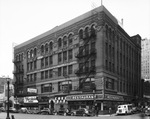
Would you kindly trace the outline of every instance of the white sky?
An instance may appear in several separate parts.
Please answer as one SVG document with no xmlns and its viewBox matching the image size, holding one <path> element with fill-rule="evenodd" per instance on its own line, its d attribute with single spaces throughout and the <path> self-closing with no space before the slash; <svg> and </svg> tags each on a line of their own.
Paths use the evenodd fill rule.
<svg viewBox="0 0 150 119">
<path fill-rule="evenodd" d="M 22 43 L 49 30 L 56 26 L 66 22 L 92 9 L 92 3 L 97 7 L 101 5 L 101 0 L 0 0 L 0 77 L 4 75 L 13 78 L 13 61 L 12 63 L 13 55 L 13 45 Z M 143 38 L 150 38 L 150 0 L 103 0 L 103 5 L 119 20 L 124 19 L 124 29 L 130 36 L 138 34 Z"/>
</svg>

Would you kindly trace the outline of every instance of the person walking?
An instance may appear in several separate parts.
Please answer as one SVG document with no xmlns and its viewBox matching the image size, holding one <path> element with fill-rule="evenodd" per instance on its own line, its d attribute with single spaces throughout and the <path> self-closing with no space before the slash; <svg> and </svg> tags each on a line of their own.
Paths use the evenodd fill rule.
<svg viewBox="0 0 150 119">
<path fill-rule="evenodd" d="M 111 117 L 112 111 L 112 110 L 113 109 L 109 108 L 109 113 Z"/>
</svg>

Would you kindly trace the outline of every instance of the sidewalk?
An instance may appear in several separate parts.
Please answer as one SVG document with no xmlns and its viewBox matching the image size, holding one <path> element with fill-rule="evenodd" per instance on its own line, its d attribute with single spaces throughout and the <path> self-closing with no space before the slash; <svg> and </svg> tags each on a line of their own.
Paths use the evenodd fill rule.
<svg viewBox="0 0 150 119">
<path fill-rule="evenodd" d="M 99 115 L 97 116 L 116 116 L 115 112 L 114 114 L 110 114 L 112 115 L 109 114 Z"/>
</svg>

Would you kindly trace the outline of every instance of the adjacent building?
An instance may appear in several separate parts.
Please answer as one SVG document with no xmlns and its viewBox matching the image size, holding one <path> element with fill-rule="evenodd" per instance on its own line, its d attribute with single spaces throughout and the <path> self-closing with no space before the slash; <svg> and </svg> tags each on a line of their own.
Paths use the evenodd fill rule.
<svg viewBox="0 0 150 119">
<path fill-rule="evenodd" d="M 81 107 L 85 107 L 91 109 L 96 106 L 99 110 L 103 111 L 108 110 L 110 106 L 115 111 L 117 104 L 128 103 L 134 103 L 134 100 L 140 99 L 142 97 L 141 80 L 141 35 L 129 36 L 119 24 L 117 20 L 104 6 L 101 6 L 50 30 L 38 36 L 19 45 L 14 48 L 14 72 L 15 92 L 15 96 L 19 99 L 29 97 L 36 97 L 39 108 L 48 107 L 57 110 L 60 108 L 64 108 L 77 109 Z"/>
<path fill-rule="evenodd" d="M 8 92 L 8 88 L 7 81 L 9 81 L 10 82 L 9 87 L 9 98 L 10 102 L 9 103 L 10 107 L 13 107 L 15 103 L 14 98 L 14 87 L 12 83 L 12 79 L 8 78 L 0 77 L 0 107 L 5 107 L 6 109 L 7 105 Z"/>
<path fill-rule="evenodd" d="M 146 39 L 142 39 L 142 78 L 145 79 L 150 79 L 150 39 L 144 38 Z"/>
</svg>

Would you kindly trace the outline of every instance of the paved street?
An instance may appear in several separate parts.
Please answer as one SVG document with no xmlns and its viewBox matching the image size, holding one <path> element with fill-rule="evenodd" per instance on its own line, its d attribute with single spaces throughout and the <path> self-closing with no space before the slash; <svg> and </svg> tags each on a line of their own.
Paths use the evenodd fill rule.
<svg viewBox="0 0 150 119">
<path fill-rule="evenodd" d="M 14 113 L 10 113 L 10 119 L 11 119 L 11 115 L 14 115 L 15 119 L 71 119 L 69 118 L 74 119 L 80 118 L 89 119 L 150 119 L 150 117 L 142 117 L 138 114 L 130 115 L 118 116 L 112 115 L 114 116 L 104 115 L 100 115 L 97 117 L 87 117 L 71 116 L 66 116 L 50 115 L 40 115 L 34 114 L 36 115 L 32 114 L 24 114 Z M 6 119 L 6 117 L 7 113 L 5 113 L 1 112 L 0 115 L 0 119 Z"/>
</svg>

